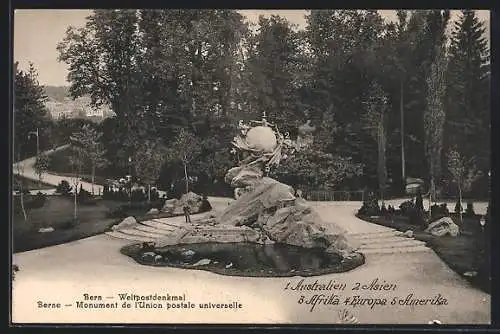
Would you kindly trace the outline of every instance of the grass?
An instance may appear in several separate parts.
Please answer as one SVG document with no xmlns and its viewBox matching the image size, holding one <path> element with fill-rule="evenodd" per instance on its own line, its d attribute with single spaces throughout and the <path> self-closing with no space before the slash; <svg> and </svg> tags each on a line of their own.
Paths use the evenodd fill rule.
<svg viewBox="0 0 500 334">
<path fill-rule="evenodd" d="M 13 244 L 14 252 L 20 252 L 59 244 L 80 239 L 104 232 L 112 225 L 121 219 L 113 218 L 109 218 L 108 213 L 124 203 L 121 202 L 100 200 L 94 205 L 78 205 L 78 223 L 73 226 L 69 223 L 73 218 L 73 212 L 74 208 L 72 198 L 60 196 L 47 196 L 44 207 L 32 209 L 27 212 L 28 219 L 25 223 L 22 213 L 13 213 Z M 41 233 L 37 230 L 42 227 L 53 227 L 55 230 L 49 233 Z M 13 200 L 17 200 L 16 196 Z"/>
<path fill-rule="evenodd" d="M 147 213 L 149 209 L 147 203 L 133 203 L 133 207 L 128 207 L 128 202 L 113 200 L 106 200 L 97 198 L 94 205 L 86 204 L 78 204 L 77 209 L 78 220 L 77 224 L 72 224 L 74 213 L 74 202 L 73 197 L 55 195 L 46 197 L 46 201 L 43 207 L 31 209 L 27 211 L 28 220 L 26 222 L 21 212 L 13 212 L 13 240 L 14 252 L 18 252 L 41 248 L 77 240 L 105 232 L 128 216 L 133 216 L 139 221 L 157 218 L 170 217 L 173 215 L 163 212 L 152 215 Z M 37 230 L 48 227 L 54 227 L 54 232 L 41 233 Z M 35 195 L 25 195 L 25 204 L 32 199 Z M 13 196 L 14 201 L 19 200 L 19 196 Z"/>
<path fill-rule="evenodd" d="M 408 218 L 397 213 L 391 216 L 375 218 L 359 216 L 359 218 L 369 222 L 393 228 L 399 231 L 404 232 L 411 230 L 413 231 L 413 237 L 418 240 L 423 241 L 453 270 L 461 276 L 465 278 L 474 286 L 490 294 L 490 270 L 489 265 L 485 265 L 485 258 L 477 251 L 483 246 L 479 222 L 480 216 L 478 215 L 471 217 L 464 217 L 461 223 L 457 214 L 450 215 L 453 220 L 460 228 L 460 233 L 457 237 L 446 236 L 438 237 L 424 231 L 424 227 L 413 225 L 409 223 Z M 477 277 L 464 277 L 463 274 L 471 271 L 478 271 Z"/>
<path fill-rule="evenodd" d="M 53 189 L 56 187 L 54 186 L 43 182 L 43 179 L 41 183 L 37 181 L 29 179 L 23 176 L 15 175 L 13 177 L 13 190 L 17 190 L 19 189 L 18 184 L 18 182 L 23 182 L 23 185 L 24 189 L 31 190 L 44 190 Z"/>
</svg>

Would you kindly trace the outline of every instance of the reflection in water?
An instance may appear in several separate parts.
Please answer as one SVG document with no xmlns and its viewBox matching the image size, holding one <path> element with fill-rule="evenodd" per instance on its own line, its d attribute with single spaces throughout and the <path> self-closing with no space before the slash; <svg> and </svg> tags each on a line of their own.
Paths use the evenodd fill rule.
<svg viewBox="0 0 500 334">
<path fill-rule="evenodd" d="M 138 245 L 127 246 L 122 249 L 123 253 L 133 258 L 138 262 L 145 265 L 166 266 L 177 267 L 189 269 L 203 269 L 226 275 L 249 276 L 286 276 L 301 275 L 306 276 L 346 271 L 358 266 L 364 260 L 360 254 L 361 258 L 355 258 L 350 261 L 341 262 L 340 256 L 327 253 L 321 249 L 310 249 L 284 244 L 275 244 L 265 245 L 250 243 L 200 243 L 196 244 L 173 245 L 161 248 L 146 249 Z"/>
</svg>

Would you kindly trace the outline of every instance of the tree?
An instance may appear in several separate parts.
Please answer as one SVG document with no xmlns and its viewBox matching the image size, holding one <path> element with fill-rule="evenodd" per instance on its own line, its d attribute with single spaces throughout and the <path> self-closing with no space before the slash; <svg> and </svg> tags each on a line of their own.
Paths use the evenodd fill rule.
<svg viewBox="0 0 500 334">
<path fill-rule="evenodd" d="M 380 195 L 382 201 L 382 205 L 384 205 L 384 192 L 387 186 L 386 146 L 386 132 L 385 128 L 388 99 L 380 85 L 374 81 L 371 85 L 368 97 L 365 103 L 366 107 L 366 112 L 363 117 L 364 127 L 368 132 L 372 139 L 374 139 L 377 144 L 377 171 Z"/>
<path fill-rule="evenodd" d="M 139 177 L 141 181 L 148 185 L 148 201 L 151 201 L 151 185 L 157 182 L 160 175 L 161 169 L 166 160 L 167 154 L 167 149 L 163 143 L 158 139 L 154 141 L 146 139 L 139 145 L 139 149 L 132 159 L 137 162 L 134 164 L 135 170 L 135 174 Z"/>
<path fill-rule="evenodd" d="M 296 152 L 293 156 L 287 158 L 271 175 L 281 181 L 296 187 L 313 190 L 320 189 L 328 190 L 337 187 L 344 179 L 361 175 L 362 171 L 361 165 L 353 162 L 351 158 L 346 158 L 327 153 L 313 147 L 309 147 Z"/>
<path fill-rule="evenodd" d="M 23 215 L 25 222 L 27 222 L 27 215 L 25 207 L 24 198 L 24 165 L 20 158 L 18 158 L 18 162 L 14 164 L 15 168 L 15 172 L 19 177 L 17 182 L 20 192 L 20 202 Z"/>
<path fill-rule="evenodd" d="M 447 75 L 448 79 L 447 99 L 446 104 L 447 110 L 445 130 L 446 148 L 460 147 L 464 156 L 468 158 L 476 157 L 479 169 L 485 174 L 490 168 L 490 117 L 489 60 L 489 49 L 485 34 L 485 24 L 479 20 L 474 10 L 462 10 L 460 16 L 456 22 L 451 33 L 450 57 Z"/>
<path fill-rule="evenodd" d="M 73 145 L 70 148 L 69 165 L 71 166 L 72 172 L 71 181 L 73 185 L 74 203 L 74 220 L 77 221 L 77 205 L 78 185 L 80 184 L 81 178 L 82 169 L 85 164 L 85 157 L 86 159 L 85 152 L 80 147 Z"/>
<path fill-rule="evenodd" d="M 377 53 L 386 30 L 386 26 L 383 19 L 376 10 L 312 10 L 307 17 L 308 24 L 305 33 L 307 43 L 303 52 L 307 55 L 307 59 L 310 65 L 307 69 L 308 74 L 304 76 L 305 82 L 302 92 L 309 117 L 315 125 L 321 125 L 325 111 L 332 114 L 336 122 L 343 125 L 331 136 L 331 148 L 336 155 L 352 157 L 354 161 L 369 167 L 372 163 L 372 156 L 367 155 L 364 137 L 365 132 L 360 121 L 364 109 L 363 96 L 367 95 L 372 81 L 378 76 L 377 69 L 380 65 Z"/>
<path fill-rule="evenodd" d="M 82 154 L 84 154 L 85 158 L 89 160 L 91 164 L 92 185 L 91 192 L 94 196 L 94 190 L 95 176 L 96 168 L 100 168 L 105 166 L 108 164 L 108 160 L 105 157 L 106 151 L 101 143 L 102 134 L 88 124 L 82 126 L 80 131 L 73 134 L 70 139 L 73 145 L 77 147 L 82 150 Z"/>
<path fill-rule="evenodd" d="M 461 208 L 462 198 L 462 194 L 465 192 L 470 191 L 473 183 L 482 175 L 481 171 L 477 170 L 476 164 L 474 159 L 466 159 L 461 153 L 456 150 L 450 150 L 448 153 L 448 169 L 450 176 L 450 181 L 456 185 L 458 189 L 459 203 Z M 462 221 L 462 210 L 460 210 L 460 221 Z"/>
<path fill-rule="evenodd" d="M 293 26 L 285 19 L 275 14 L 268 18 L 261 16 L 259 18 L 257 34 L 252 38 L 251 47 L 248 51 L 248 58 L 246 62 L 245 73 L 249 92 L 248 97 L 250 104 L 250 112 L 254 115 L 260 115 L 265 111 L 285 132 L 294 131 L 303 119 L 302 110 L 298 110 L 297 96 L 298 84 L 296 80 L 301 61 L 300 54 L 300 43 L 299 34 L 293 30 Z"/>
<path fill-rule="evenodd" d="M 425 144 L 427 159 L 429 163 L 430 186 L 429 199 L 429 215 L 432 216 L 431 208 L 432 206 L 432 200 L 436 198 L 436 180 L 441 174 L 442 149 L 443 145 L 443 131 L 445 119 L 445 113 L 444 108 L 446 88 L 446 75 L 447 61 L 445 51 L 442 47 L 440 51 L 437 55 L 435 61 L 432 65 L 430 74 L 427 80 L 427 105 L 424 111 Z"/>
<path fill-rule="evenodd" d="M 39 184 L 39 186 L 41 186 L 42 176 L 48 169 L 49 163 L 49 156 L 46 154 L 41 154 L 37 155 L 34 166 L 35 171 L 38 176 Z"/>
<path fill-rule="evenodd" d="M 17 61 L 14 65 L 15 73 L 14 88 L 14 157 L 25 158 L 36 154 L 36 147 L 34 142 L 29 139 L 29 133 L 38 128 L 43 129 L 48 128 L 49 118 L 48 112 L 44 105 L 47 98 L 44 93 L 44 89 L 38 82 L 38 74 L 33 64 L 29 63 L 29 68 L 27 72 L 23 71 L 18 68 Z M 43 131 L 42 130 L 39 138 L 43 140 L 46 137 Z"/>
<path fill-rule="evenodd" d="M 138 31 L 137 27 L 138 19 L 137 11 L 129 9 L 104 9 L 95 11 L 88 17 L 85 26 L 80 28 L 69 27 L 64 38 L 58 45 L 59 61 L 66 63 L 69 68 L 68 80 L 71 84 L 70 89 L 71 98 L 76 98 L 87 95 L 91 98 L 91 107 L 97 107 L 108 104 L 116 115 L 117 121 L 113 139 L 122 149 L 116 153 L 122 153 L 118 160 L 123 166 L 127 166 L 125 157 L 131 152 L 135 151 L 134 146 L 144 132 L 142 128 L 146 125 L 141 121 L 144 116 L 144 109 L 141 105 L 140 78 L 137 65 L 138 51 Z"/>
<path fill-rule="evenodd" d="M 185 183 L 186 187 L 185 189 L 187 194 L 189 191 L 188 166 L 191 162 L 200 152 L 200 145 L 198 141 L 194 135 L 190 132 L 184 129 L 181 129 L 172 145 L 168 150 L 168 157 L 171 162 L 179 161 L 183 164 Z"/>
</svg>

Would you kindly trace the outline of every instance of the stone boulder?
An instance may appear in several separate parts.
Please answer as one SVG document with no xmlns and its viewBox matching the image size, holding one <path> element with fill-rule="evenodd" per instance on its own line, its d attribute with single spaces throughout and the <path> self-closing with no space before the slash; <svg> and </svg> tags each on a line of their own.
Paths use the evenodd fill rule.
<svg viewBox="0 0 500 334">
<path fill-rule="evenodd" d="M 138 225 L 137 221 L 134 217 L 130 216 L 126 218 L 123 221 L 118 224 L 112 226 L 112 230 L 114 231 L 118 231 L 124 229 L 133 228 L 137 226 Z"/>
<path fill-rule="evenodd" d="M 154 215 L 159 214 L 159 209 L 155 208 L 150 209 L 147 213 L 149 215 Z"/>
<path fill-rule="evenodd" d="M 250 226 L 256 222 L 259 216 L 263 211 L 275 208 L 295 199 L 293 188 L 270 178 L 264 177 L 259 183 L 255 185 L 252 191 L 246 192 L 228 206 L 217 218 L 217 223 L 238 226 L 245 225 Z"/>
<path fill-rule="evenodd" d="M 216 219 L 217 223 L 238 226 L 248 226 L 260 230 L 271 240 L 277 243 L 287 244 L 307 248 L 320 248 L 330 253 L 339 255 L 344 258 L 355 252 L 356 245 L 346 239 L 344 230 L 334 224 L 330 224 L 330 229 L 326 231 L 318 214 L 309 207 L 306 201 L 295 197 L 293 188 L 268 177 L 264 177 L 254 184 L 252 191 L 245 193 L 229 205 Z"/>
<path fill-rule="evenodd" d="M 169 213 L 173 215 L 182 215 L 184 212 L 184 207 L 188 206 L 191 214 L 194 214 L 206 211 L 210 211 L 211 207 L 206 199 L 199 195 L 192 192 L 186 193 L 188 194 L 183 194 L 180 199 L 172 199 L 165 201 L 165 202 L 161 211 Z"/>
<path fill-rule="evenodd" d="M 440 236 L 449 235 L 454 237 L 459 235 L 459 227 L 453 221 L 451 217 L 443 217 L 429 224 L 425 231 L 425 232 L 430 233 L 435 236 Z"/>
</svg>

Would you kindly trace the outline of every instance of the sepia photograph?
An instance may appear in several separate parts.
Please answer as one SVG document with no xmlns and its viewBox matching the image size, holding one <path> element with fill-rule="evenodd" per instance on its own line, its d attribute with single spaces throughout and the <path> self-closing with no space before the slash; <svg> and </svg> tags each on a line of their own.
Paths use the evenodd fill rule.
<svg viewBox="0 0 500 334">
<path fill-rule="evenodd" d="M 491 201 L 490 10 L 465 9 L 49 9 L 16 9 L 13 14 L 12 105 L 13 120 L 11 192 L 11 326 L 33 324 L 144 324 L 165 325 L 180 324 L 347 325 L 491 325 Z"/>
</svg>

